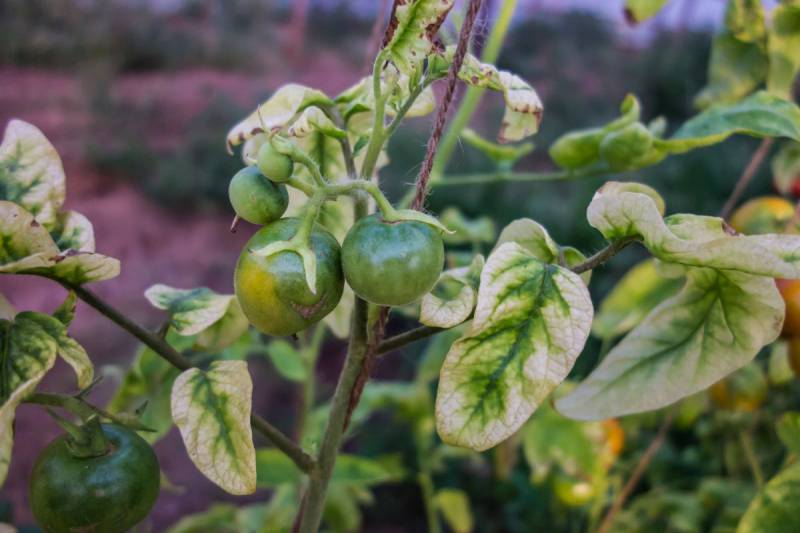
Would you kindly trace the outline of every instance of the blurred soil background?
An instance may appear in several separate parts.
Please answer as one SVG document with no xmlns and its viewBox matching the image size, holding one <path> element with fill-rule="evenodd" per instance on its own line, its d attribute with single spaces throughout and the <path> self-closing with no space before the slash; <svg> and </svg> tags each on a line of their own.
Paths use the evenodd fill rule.
<svg viewBox="0 0 800 533">
<path fill-rule="evenodd" d="M 163 317 L 144 300 L 143 290 L 157 282 L 184 288 L 204 286 L 230 294 L 235 260 L 254 227 L 244 225 L 235 235 L 228 232 L 232 213 L 227 201 L 227 183 L 242 161 L 225 153 L 224 137 L 229 127 L 285 82 L 303 83 L 335 96 L 360 78 L 368 64 L 370 33 L 378 2 L 317 1 L 197 0 L 161 2 L 79 0 L 1 0 L 0 5 L 0 126 L 17 117 L 37 125 L 61 153 L 68 179 L 67 208 L 83 212 L 94 224 L 98 251 L 122 260 L 121 277 L 91 288 L 147 327 L 156 328 Z M 536 151 L 519 165 L 519 169 L 551 169 L 545 147 L 566 130 L 604 123 L 618 114 L 617 107 L 629 90 L 642 98 L 645 119 L 666 116 L 672 129 L 693 113 L 692 98 L 704 83 L 711 27 L 693 24 L 692 0 L 685 0 L 669 13 L 670 21 L 656 19 L 638 28 L 626 28 L 620 7 L 609 14 L 567 9 L 560 2 L 523 2 L 498 64 L 534 84 L 546 107 Z M 469 189 L 446 188 L 433 193 L 428 207 L 434 212 L 455 204 L 468 216 L 490 215 L 498 227 L 525 215 L 546 225 L 558 242 L 592 252 L 601 246 L 601 237 L 586 224 L 584 210 L 602 178 L 575 182 L 494 185 Z M 674 158 L 635 177 L 656 187 L 665 196 L 669 212 L 717 213 L 755 145 L 750 139 L 735 139 L 716 147 Z M 174 484 L 189 489 L 182 493 L 165 491 L 148 522 L 151 531 L 162 531 L 181 517 L 206 508 L 212 501 L 253 501 L 264 498 L 263 492 L 248 499 L 230 497 L 202 477 L 190 464 L 176 430 L 155 446 L 164 470 Z M 136 351 L 136 341 L 82 303 L 71 331 L 107 375 L 93 399 L 107 399 Z M 16 447 L 9 477 L 0 498 L 12 502 L 16 523 L 33 523 L 27 506 L 26 481 L 36 455 L 60 430 L 37 409 L 25 406 L 18 410 Z M 380 509 L 365 509 L 365 528 L 374 531 L 418 531 L 425 527 L 415 485 L 379 488 Z M 391 163 L 381 174 L 386 188 L 396 198 L 415 177 L 430 127 L 430 118 L 412 120 L 390 144 Z M 258 393 L 253 407 L 290 432 L 296 399 L 294 387 L 279 379 L 266 359 L 250 362 Z M 19 310 L 53 311 L 66 294 L 46 279 L 0 277 L 0 289 Z M 488 491 L 474 512 L 488 523 L 506 513 L 536 512 L 513 508 L 521 493 L 498 495 L 484 488 Z M 591 289 L 598 298 L 642 253 L 630 249 L 595 276 Z M 473 127 L 490 138 L 495 135 L 502 109 L 501 96 L 488 93 Z M 342 358 L 342 345 L 331 340 L 321 360 L 321 395 L 330 395 Z M 378 376 L 400 378 L 412 374 L 415 347 L 403 355 L 379 362 Z M 475 172 L 492 169 L 481 155 L 461 145 L 451 172 Z M 70 371 L 51 372 L 43 387 L 66 392 L 75 386 Z M 377 423 L 358 442 L 366 448 L 397 437 Z M 769 191 L 769 180 L 762 174 L 748 190 L 748 196 Z M 484 23 L 500 2 L 485 1 Z M 592 356 L 581 358 L 580 365 L 591 366 Z"/>
</svg>

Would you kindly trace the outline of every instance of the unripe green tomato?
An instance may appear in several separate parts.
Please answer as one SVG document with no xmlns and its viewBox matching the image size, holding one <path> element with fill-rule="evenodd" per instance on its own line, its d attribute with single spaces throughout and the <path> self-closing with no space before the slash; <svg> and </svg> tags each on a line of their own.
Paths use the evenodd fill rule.
<svg viewBox="0 0 800 533">
<path fill-rule="evenodd" d="M 280 218 L 288 207 L 289 197 L 286 186 L 272 182 L 262 175 L 258 168 L 250 165 L 236 173 L 230 183 L 228 191 L 230 202 L 236 213 L 239 217 L 253 224 L 263 225 Z"/>
<path fill-rule="evenodd" d="M 653 137 L 649 130 L 643 125 L 639 123 L 633 123 L 617 131 L 609 133 L 602 141 L 599 148 L 600 154 L 612 170 L 622 170 L 636 167 L 636 162 L 645 156 L 651 149 Z"/>
<path fill-rule="evenodd" d="M 558 499 L 565 505 L 569 507 L 580 507 L 587 504 L 593 500 L 596 495 L 596 491 L 593 485 L 589 481 L 580 480 L 565 474 L 557 474 L 553 481 L 553 489 Z"/>
<path fill-rule="evenodd" d="M 600 157 L 599 150 L 600 144 L 606 133 L 601 129 L 595 128 L 574 132 L 568 133 L 556 140 L 549 150 L 550 157 L 561 167 L 567 169 L 575 169 L 583 167 L 597 161 Z"/>
<path fill-rule="evenodd" d="M 340 261 L 340 246 L 334 237 L 319 226 L 315 226 L 311 234 L 310 245 L 316 256 L 317 266 L 316 293 L 312 293 L 307 284 L 302 259 L 296 252 L 285 251 L 266 257 L 255 255 L 251 250 L 259 249 L 273 242 L 290 240 L 300 228 L 301 220 L 294 218 L 286 218 L 270 223 L 262 228 L 248 241 L 237 262 L 234 280 L 235 293 L 245 315 L 256 328 L 265 333 L 278 336 L 290 335 L 303 330 L 322 319 L 336 307 L 342 295 L 344 281 Z"/>
<path fill-rule="evenodd" d="M 361 298 L 378 305 L 397 306 L 411 303 L 430 291 L 437 281 L 443 269 L 444 255 L 444 245 L 438 230 L 425 223 L 414 221 L 386 222 L 379 214 L 373 214 L 359 220 L 348 232 L 342 246 L 342 265 L 348 284 Z"/>
<path fill-rule="evenodd" d="M 259 149 L 257 159 L 257 165 L 262 174 L 272 181 L 279 183 L 288 181 L 291 177 L 293 173 L 294 163 L 290 157 L 279 152 L 269 142 L 265 142 Z"/>
<path fill-rule="evenodd" d="M 71 533 L 82 531 L 117 533 L 127 531 L 147 516 L 158 497 L 160 484 L 160 468 L 156 457 L 149 444 L 132 430 L 116 424 L 105 424 L 101 426 L 111 446 L 108 453 L 99 457 L 77 458 L 69 450 L 65 434 L 57 438 L 46 447 L 37 460 L 30 478 L 29 496 L 31 509 L 36 519 L 45 531 L 52 533 Z"/>
</svg>

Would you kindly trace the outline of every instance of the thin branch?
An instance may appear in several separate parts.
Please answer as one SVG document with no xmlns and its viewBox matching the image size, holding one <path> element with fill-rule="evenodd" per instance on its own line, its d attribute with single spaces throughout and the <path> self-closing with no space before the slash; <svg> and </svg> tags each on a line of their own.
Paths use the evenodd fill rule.
<svg viewBox="0 0 800 533">
<path fill-rule="evenodd" d="M 668 432 L 673 422 L 674 412 L 670 411 L 666 416 L 653 439 L 648 447 L 640 458 L 631 475 L 614 501 L 611 507 L 598 528 L 597 533 L 608 533 L 613 525 L 614 521 L 628 499 L 636 487 L 658 451 L 665 442 Z"/>
<path fill-rule="evenodd" d="M 774 142 L 774 138 L 768 137 L 763 139 L 740 176 L 733 190 L 724 205 L 719 214 L 720 218 L 727 219 L 730 215 L 745 190 L 759 169 Z"/>
<path fill-rule="evenodd" d="M 580 274 L 593 269 L 606 262 L 617 254 L 631 243 L 638 241 L 637 237 L 626 237 L 611 243 L 601 250 L 588 258 L 583 262 L 571 267 L 573 273 Z"/>
<path fill-rule="evenodd" d="M 129 427 L 138 431 L 151 432 L 155 430 L 141 423 L 135 415 L 114 414 L 93 405 L 86 401 L 81 397 L 52 393 L 35 393 L 24 400 L 24 403 L 52 407 L 59 407 L 67 410 L 79 417 L 84 419 L 89 415 L 93 414 L 121 425 Z"/>
<path fill-rule="evenodd" d="M 146 345 L 171 364 L 182 371 L 194 367 L 190 360 L 176 350 L 163 339 L 132 321 L 92 292 L 80 285 L 61 283 L 68 290 L 74 291 L 79 298 Z M 252 415 L 251 424 L 254 428 L 284 453 L 304 472 L 311 472 L 316 468 L 314 459 L 277 428 L 264 419 L 256 415 Z"/>
<path fill-rule="evenodd" d="M 379 355 L 394 351 L 407 345 L 429 337 L 448 329 L 445 328 L 437 328 L 423 325 L 386 339 L 379 344 L 376 353 Z"/>
</svg>

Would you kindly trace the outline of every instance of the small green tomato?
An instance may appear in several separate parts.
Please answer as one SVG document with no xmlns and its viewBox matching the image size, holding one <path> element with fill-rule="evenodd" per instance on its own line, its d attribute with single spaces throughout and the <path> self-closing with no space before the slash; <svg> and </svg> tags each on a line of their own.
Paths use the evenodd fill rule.
<svg viewBox="0 0 800 533">
<path fill-rule="evenodd" d="M 288 207 L 289 197 L 285 186 L 272 182 L 262 175 L 258 168 L 251 166 L 243 169 L 236 173 L 230 183 L 228 191 L 231 204 L 239 217 L 253 224 L 263 225 L 280 218 Z"/>
<path fill-rule="evenodd" d="M 265 142 L 259 149 L 257 157 L 257 165 L 262 174 L 272 181 L 279 183 L 286 182 L 293 175 L 294 163 L 290 157 L 279 152 L 269 142 Z"/>
</svg>

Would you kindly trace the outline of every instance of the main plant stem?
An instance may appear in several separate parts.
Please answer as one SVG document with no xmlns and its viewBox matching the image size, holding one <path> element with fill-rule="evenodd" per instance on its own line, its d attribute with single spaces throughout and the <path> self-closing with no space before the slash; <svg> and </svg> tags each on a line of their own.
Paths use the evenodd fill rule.
<svg viewBox="0 0 800 533">
<path fill-rule="evenodd" d="M 185 370 L 194 366 L 190 360 L 176 350 L 157 334 L 151 332 L 132 321 L 92 292 L 80 285 L 61 283 L 66 289 L 74 292 L 77 297 L 102 314 L 146 345 L 178 369 Z M 306 453 L 286 435 L 277 428 L 264 419 L 255 414 L 250 417 L 252 427 L 273 443 L 280 450 L 290 458 L 302 471 L 307 472 L 313 471 L 315 466 L 314 459 Z"/>
</svg>

